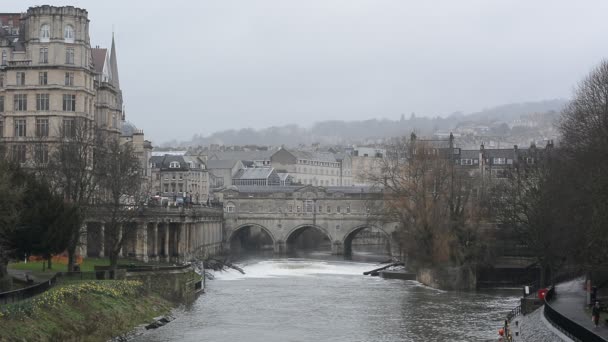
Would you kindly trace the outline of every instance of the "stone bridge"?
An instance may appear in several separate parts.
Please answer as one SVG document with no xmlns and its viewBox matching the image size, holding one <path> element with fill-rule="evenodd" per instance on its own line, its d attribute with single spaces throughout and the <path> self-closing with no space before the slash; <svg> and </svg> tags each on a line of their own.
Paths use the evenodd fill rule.
<svg viewBox="0 0 608 342">
<path fill-rule="evenodd" d="M 143 261 L 180 261 L 195 256 L 215 255 L 221 251 L 224 239 L 223 220 L 223 213 L 221 208 L 199 207 L 192 208 L 173 207 L 147 207 L 122 224 L 120 234 L 126 233 L 120 256 L 127 257 L 133 257 Z M 106 246 L 108 241 L 105 235 L 105 223 L 103 211 L 94 211 L 87 219 L 84 226 L 80 246 L 80 255 L 94 257 L 106 257 L 108 253 Z"/>
<path fill-rule="evenodd" d="M 317 187 L 310 185 L 306 186 L 258 187 L 233 187 L 222 192 L 224 207 L 224 216 L 225 250 L 229 250 L 231 243 L 243 228 L 256 227 L 264 231 L 271 238 L 275 254 L 289 253 L 297 237 L 303 230 L 312 228 L 322 232 L 331 242 L 332 254 L 350 256 L 352 252 L 352 241 L 359 232 L 366 228 L 374 228 L 384 233 L 388 240 L 387 253 L 396 254 L 397 243 L 394 243 L 393 235 L 397 224 L 377 224 L 372 221 L 369 214 L 373 207 L 382 202 L 382 192 L 373 189 L 361 187 Z"/>
</svg>

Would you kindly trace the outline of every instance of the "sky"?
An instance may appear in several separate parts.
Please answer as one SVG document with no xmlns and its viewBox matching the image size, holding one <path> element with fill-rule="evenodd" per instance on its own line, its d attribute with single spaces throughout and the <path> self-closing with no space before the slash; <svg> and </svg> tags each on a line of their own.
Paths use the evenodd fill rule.
<svg viewBox="0 0 608 342">
<path fill-rule="evenodd" d="M 305 127 L 322 120 L 361 120 L 375 118 L 396 118 L 415 112 L 417 116 L 446 115 L 455 111 L 472 112 L 501 104 L 571 97 L 575 86 L 608 54 L 606 41 L 608 1 L 602 0 L 457 0 L 410 1 L 406 0 L 173 0 L 121 0 L 51 1 L 51 5 L 71 5 L 87 9 L 89 14 L 91 45 L 110 46 L 113 31 L 116 38 L 120 77 L 127 117 L 154 142 L 190 139 L 194 133 L 205 135 L 224 129 L 259 128 L 295 123 Z M 0 12 L 22 12 L 40 3 L 26 0 L 5 2 L 0 7 Z"/>
</svg>

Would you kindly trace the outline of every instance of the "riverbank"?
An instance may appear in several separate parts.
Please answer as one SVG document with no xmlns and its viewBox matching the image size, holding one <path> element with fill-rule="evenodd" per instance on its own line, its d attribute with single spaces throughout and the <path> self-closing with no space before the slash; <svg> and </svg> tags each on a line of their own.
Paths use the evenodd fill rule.
<svg viewBox="0 0 608 342">
<path fill-rule="evenodd" d="M 114 281 L 85 281 L 57 286 L 40 295 L 18 303 L 0 307 L 0 341 L 104 341 L 128 332 L 138 325 L 151 322 L 153 317 L 169 313 L 174 304 L 153 292 L 147 292 L 142 281 L 124 280 Z"/>
</svg>

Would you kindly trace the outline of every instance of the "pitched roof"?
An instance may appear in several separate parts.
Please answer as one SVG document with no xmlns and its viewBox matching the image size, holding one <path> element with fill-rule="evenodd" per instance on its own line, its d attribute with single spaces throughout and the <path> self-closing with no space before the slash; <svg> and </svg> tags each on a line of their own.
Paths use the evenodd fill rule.
<svg viewBox="0 0 608 342">
<path fill-rule="evenodd" d="M 255 151 L 232 151 L 214 152 L 210 154 L 210 159 L 225 160 L 234 160 L 249 161 L 266 160 L 270 160 L 271 155 L 275 153 L 275 150 L 267 150 L 263 151 L 257 150 Z"/>
<path fill-rule="evenodd" d="M 103 48 L 92 48 L 91 50 L 91 54 L 96 73 L 101 73 L 103 72 L 103 68 L 107 54 L 107 49 Z"/>
<path fill-rule="evenodd" d="M 239 179 L 243 180 L 266 179 L 274 172 L 274 168 L 248 168 L 246 169 L 242 169 L 237 172 L 233 179 Z"/>
<path fill-rule="evenodd" d="M 333 153 L 327 152 L 313 152 L 293 150 L 287 150 L 288 152 L 292 154 L 299 159 L 318 161 L 329 162 L 336 162 L 336 159 Z"/>
<path fill-rule="evenodd" d="M 234 165 L 239 161 L 235 160 L 208 160 L 207 163 L 207 168 L 210 169 L 230 169 L 234 167 Z"/>
<path fill-rule="evenodd" d="M 150 163 L 156 164 L 157 168 L 164 169 L 178 170 L 182 171 L 186 171 L 190 169 L 188 162 L 184 160 L 183 156 L 173 155 L 165 155 L 163 156 L 152 156 L 150 159 Z M 178 162 L 180 166 L 179 168 L 170 168 L 171 162 Z"/>
</svg>

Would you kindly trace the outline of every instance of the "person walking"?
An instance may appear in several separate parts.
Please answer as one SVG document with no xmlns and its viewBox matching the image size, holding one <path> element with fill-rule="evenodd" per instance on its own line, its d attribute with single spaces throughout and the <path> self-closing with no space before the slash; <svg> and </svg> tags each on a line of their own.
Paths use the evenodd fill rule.
<svg viewBox="0 0 608 342">
<path fill-rule="evenodd" d="M 596 301 L 595 304 L 592 309 L 592 320 L 594 323 L 596 328 L 597 328 L 599 323 L 600 309 L 600 305 L 599 301 Z"/>
</svg>

